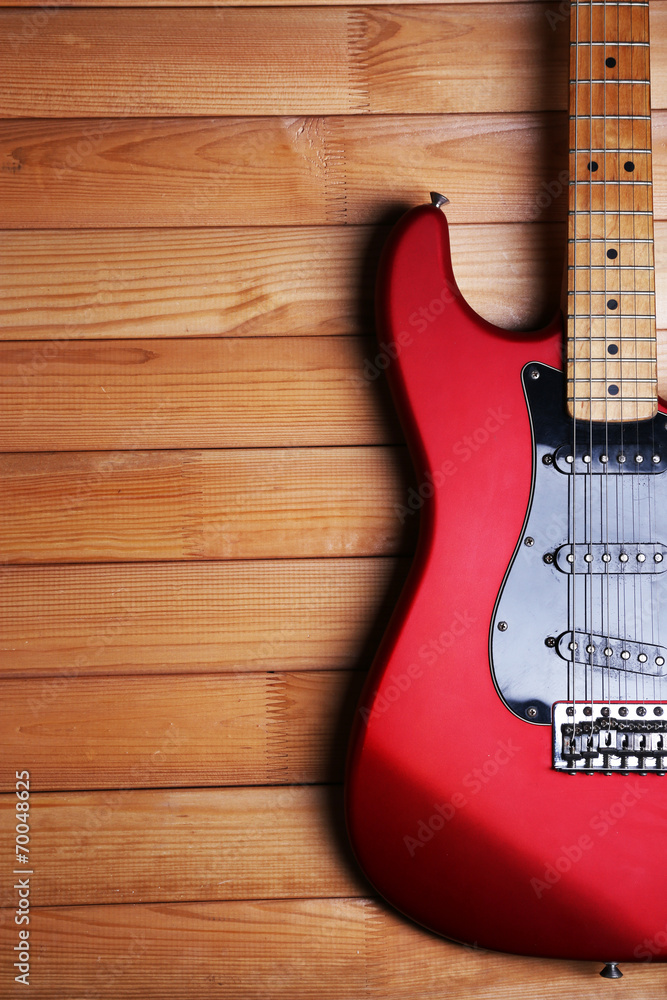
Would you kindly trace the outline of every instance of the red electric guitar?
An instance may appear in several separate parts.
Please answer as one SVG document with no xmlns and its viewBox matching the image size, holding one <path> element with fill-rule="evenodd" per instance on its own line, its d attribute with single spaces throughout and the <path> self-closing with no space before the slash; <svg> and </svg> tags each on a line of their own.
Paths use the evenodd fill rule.
<svg viewBox="0 0 667 1000">
<path fill-rule="evenodd" d="M 479 318 L 463 299 L 454 280 L 442 195 L 403 216 L 385 249 L 378 293 L 380 336 L 391 343 L 390 379 L 414 462 L 423 504 L 419 547 L 410 577 L 364 690 L 350 755 L 347 782 L 348 827 L 356 855 L 372 883 L 396 908 L 451 940 L 527 955 L 602 960 L 609 979 L 621 975 L 617 962 L 667 959 L 667 619 L 667 421 L 657 396 L 647 2 L 584 0 L 571 4 L 570 175 L 567 318 L 534 335 L 508 333 Z"/>
</svg>

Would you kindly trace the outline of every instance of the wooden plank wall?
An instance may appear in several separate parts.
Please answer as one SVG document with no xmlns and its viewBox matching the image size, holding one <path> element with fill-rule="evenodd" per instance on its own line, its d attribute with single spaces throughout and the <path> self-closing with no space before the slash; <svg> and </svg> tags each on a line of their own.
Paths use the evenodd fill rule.
<svg viewBox="0 0 667 1000">
<path fill-rule="evenodd" d="M 557 306 L 565 233 L 567 4 L 541 2 L 357 5 L 346 0 L 248 6 L 214 0 L 190 7 L 171 0 L 0 3 L 1 415 L 0 614 L 1 618 L 0 996 L 25 996 L 15 976 L 15 770 L 31 775 L 31 997 L 63 1000 L 132 997 L 355 1000 L 363 998 L 656 998 L 665 994 L 665 975 L 649 962 L 628 969 L 620 984 L 600 980 L 595 965 L 527 960 L 444 943 L 403 920 L 376 898 L 350 859 L 341 818 L 342 766 L 355 699 L 413 551 L 417 518 L 400 514 L 411 481 L 404 445 L 380 372 L 386 361 L 372 335 L 372 284 L 377 255 L 390 223 L 434 188 L 447 194 L 457 272 L 465 294 L 486 317 L 507 327 L 529 328 L 547 320 Z M 651 0 L 659 327 L 667 326 L 667 1 Z"/>
</svg>

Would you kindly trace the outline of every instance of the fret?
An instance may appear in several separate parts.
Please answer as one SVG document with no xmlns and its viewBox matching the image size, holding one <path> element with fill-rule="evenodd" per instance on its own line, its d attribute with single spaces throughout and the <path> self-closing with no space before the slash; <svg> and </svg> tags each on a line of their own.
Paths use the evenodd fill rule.
<svg viewBox="0 0 667 1000">
<path fill-rule="evenodd" d="M 625 114 L 621 115 L 614 115 L 614 119 L 619 119 L 623 121 L 650 121 L 650 115 L 634 115 Z M 588 115 L 582 116 L 570 115 L 569 117 L 572 122 L 579 117 L 584 117 L 589 120 L 594 120 L 606 121 L 606 115 Z"/>
<path fill-rule="evenodd" d="M 609 359 L 602 359 L 578 358 L 572 362 L 571 368 L 577 380 L 584 379 L 593 382 L 604 381 L 608 379 L 621 380 L 626 383 L 635 383 L 642 384 L 643 391 L 645 382 L 650 385 L 656 378 L 656 363 L 653 359 L 645 360 L 616 360 L 610 357 Z"/>
<path fill-rule="evenodd" d="M 633 41 L 616 41 L 612 44 L 615 46 L 628 47 L 640 47 L 649 48 L 649 43 L 647 42 Z M 605 41 L 580 42 L 572 41 L 568 44 L 573 48 L 583 44 L 588 46 L 609 48 L 609 43 Z"/>
<path fill-rule="evenodd" d="M 570 215 L 570 229 L 571 235 L 581 242 L 586 241 L 590 238 L 605 240 L 613 245 L 618 241 L 619 237 L 639 240 L 652 238 L 652 217 L 650 213 L 625 213 L 583 212 L 579 211 Z"/>
<path fill-rule="evenodd" d="M 585 342 L 595 336 L 614 341 L 632 342 L 646 338 L 655 340 L 654 316 L 637 316 L 611 317 L 595 315 L 582 315 L 576 317 L 568 316 L 568 338 Z"/>
<path fill-rule="evenodd" d="M 641 91 L 633 84 L 607 86 L 589 83 L 585 81 L 570 85 L 572 103 L 580 109 L 579 118 L 597 119 L 605 117 L 592 113 L 592 109 L 596 111 L 606 106 L 606 117 L 612 118 L 646 120 L 649 110 L 649 89 L 642 87 Z"/>
<path fill-rule="evenodd" d="M 574 179 L 596 183 L 613 180 L 630 183 L 651 182 L 651 153 L 631 148 L 621 152 L 614 149 L 594 151 L 580 143 L 570 148 L 570 155 L 575 165 L 575 171 L 571 183 Z"/>
<path fill-rule="evenodd" d="M 614 179 L 594 180 L 590 178 L 569 181 L 569 185 L 585 185 L 589 187 L 593 186 L 608 185 L 610 189 L 617 189 L 618 185 L 647 186 L 651 187 L 652 181 Z"/>
<path fill-rule="evenodd" d="M 571 277 L 570 286 L 578 292 L 586 292 L 603 293 L 609 296 L 636 294 L 645 296 L 654 294 L 653 269 L 648 267 L 642 269 L 627 267 L 622 271 L 607 269 L 602 265 L 594 267 L 583 265 L 577 265 L 576 270 L 568 265 L 568 271 L 577 270 Z"/>
<path fill-rule="evenodd" d="M 636 361 L 656 363 L 656 356 L 653 346 L 653 341 L 649 338 L 645 338 L 621 341 L 617 345 L 613 338 L 594 338 L 590 339 L 568 338 L 568 348 L 571 353 L 571 357 L 577 361 L 581 358 L 604 361 L 606 363 L 614 359 L 635 363 Z M 611 354 L 607 348 L 617 346 L 619 351 Z"/>
<path fill-rule="evenodd" d="M 619 213 L 615 211 L 614 216 L 617 220 L 620 217 L 627 216 L 631 221 L 634 216 L 652 216 L 652 211 L 643 211 L 639 212 L 631 210 L 624 210 Z M 571 209 L 568 213 L 570 216 L 579 215 L 606 215 L 609 213 L 604 210 L 593 210 L 585 209 L 576 211 Z"/>
<path fill-rule="evenodd" d="M 634 265 L 619 265 L 610 263 L 609 265 L 605 264 L 594 264 L 568 265 L 568 270 L 587 271 L 602 269 L 610 271 L 640 271 L 653 272 L 654 268 L 650 266 Z"/>
<path fill-rule="evenodd" d="M 628 148 L 650 148 L 652 143 L 650 115 L 640 119 L 628 117 L 620 120 L 617 116 L 606 119 L 602 116 L 594 120 L 585 115 L 576 120 L 572 118 L 570 122 L 570 137 L 569 146 L 572 150 L 577 149 L 581 151 L 594 147 L 611 148 L 617 147 Z"/>
<path fill-rule="evenodd" d="M 581 76 L 575 79 L 570 79 L 569 82 L 572 85 L 597 84 L 607 86 L 628 85 L 633 87 L 638 85 L 645 86 L 649 86 L 649 81 L 645 79 L 614 79 L 596 79 L 582 78 Z"/>
<path fill-rule="evenodd" d="M 618 308 L 622 309 L 624 300 L 631 296 L 634 298 L 641 297 L 642 302 L 649 296 L 654 295 L 654 290 L 647 290 L 641 291 L 633 288 L 632 291 L 619 292 L 610 288 L 605 290 L 603 294 L 596 290 L 591 291 L 578 289 L 568 291 L 568 295 L 586 295 L 595 300 L 599 299 L 600 303 L 599 307 L 595 308 L 595 303 L 591 302 L 589 310 L 590 312 L 601 315 L 606 315 L 605 305 L 604 300 L 605 296 L 618 296 L 612 301 L 617 304 L 610 307 L 613 311 Z M 640 313 L 645 314 L 643 309 L 638 309 L 636 302 L 635 307 Z"/>
<path fill-rule="evenodd" d="M 589 293 L 568 293 L 576 296 L 574 307 L 568 316 L 575 321 L 580 318 L 589 319 L 606 319 L 606 314 L 603 309 L 594 303 L 587 307 L 585 302 L 580 304 L 579 299 L 589 295 Z M 655 319 L 655 315 L 649 303 L 647 309 L 636 308 L 636 311 L 623 311 L 623 319 L 635 319 L 639 320 L 650 319 Z M 641 299 L 637 303 L 638 307 L 641 303 Z"/>
<path fill-rule="evenodd" d="M 589 393 L 589 398 L 583 399 L 579 396 L 568 395 L 568 408 L 579 420 L 590 420 L 602 422 L 627 422 L 647 419 L 657 413 L 657 401 L 652 397 L 640 401 L 622 396 L 614 398 L 591 399 Z"/>
<path fill-rule="evenodd" d="M 568 341 L 582 345 L 592 344 L 596 342 L 603 342 L 606 344 L 610 340 L 610 336 L 586 336 L 585 338 L 569 337 L 567 339 Z M 633 337 L 631 340 L 627 338 L 621 342 L 626 347 L 630 348 L 634 345 L 644 343 L 654 345 L 654 337 Z"/>
<path fill-rule="evenodd" d="M 615 243 L 626 244 L 638 244 L 645 245 L 650 244 L 651 246 L 654 242 L 652 238 L 643 239 L 626 238 L 628 239 L 618 239 L 614 241 Z M 591 238 L 586 242 L 593 244 L 600 243 L 604 243 L 608 242 L 604 239 Z M 580 242 L 576 239 L 569 238 L 567 242 L 571 244 L 579 243 Z"/>
</svg>

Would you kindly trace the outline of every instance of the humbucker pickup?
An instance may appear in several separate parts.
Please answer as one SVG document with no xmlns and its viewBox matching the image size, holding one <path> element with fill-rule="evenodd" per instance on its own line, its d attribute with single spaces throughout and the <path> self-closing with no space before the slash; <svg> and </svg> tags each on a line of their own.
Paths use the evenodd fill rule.
<svg viewBox="0 0 667 1000">
<path fill-rule="evenodd" d="M 667 767 L 667 704 L 652 702 L 633 703 L 611 702 L 556 702 L 553 707 L 553 768 L 568 773 L 604 773 L 665 774 Z"/>
</svg>

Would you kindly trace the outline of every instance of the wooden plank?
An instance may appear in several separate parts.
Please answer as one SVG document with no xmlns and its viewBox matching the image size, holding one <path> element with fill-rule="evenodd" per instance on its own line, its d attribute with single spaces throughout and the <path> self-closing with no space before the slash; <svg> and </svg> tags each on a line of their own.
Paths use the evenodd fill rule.
<svg viewBox="0 0 667 1000">
<path fill-rule="evenodd" d="M 0 176 L 0 226 L 7 228 L 40 228 L 311 225 L 383 223 L 406 207 L 423 202 L 430 187 L 444 187 L 451 203 L 446 212 L 452 223 L 546 222 L 565 219 L 567 207 L 567 122 L 565 114 L 544 112 L 529 114 L 376 115 L 372 116 L 29 120 L 0 122 L 0 156 L 5 157 Z M 656 111 L 653 117 L 655 218 L 667 218 L 667 111 Z"/>
<path fill-rule="evenodd" d="M 249 228 L 208 229 L 9 231 L 2 233 L 0 298 L 1 338 L 6 339 L 51 339 L 63 343 L 76 338 L 238 336 L 345 334 L 367 331 L 372 320 L 372 275 L 388 228 L 261 226 Z M 523 245 L 529 236 L 509 236 L 505 238 Z"/>
<path fill-rule="evenodd" d="M 2 235 L 2 281 L 0 285 L 0 340 L 50 340 L 56 352 L 73 339 L 220 336 L 292 336 L 366 333 L 372 328 L 373 283 L 380 249 L 390 231 L 388 226 L 306 227 L 259 227 L 250 228 L 157 230 L 5 231 Z M 517 328 L 535 328 L 545 322 L 557 307 L 561 287 L 559 270 L 564 260 L 565 230 L 561 224 L 452 225 L 450 229 L 458 283 L 474 307 L 493 322 Z M 656 225 L 656 241 L 667 247 L 667 226 Z M 28 364 L 38 369 L 46 358 L 29 356 Z M 667 292 L 665 288 L 664 323 L 667 327 Z"/>
<path fill-rule="evenodd" d="M 341 786 L 289 786 L 281 788 L 168 789 L 144 791 L 131 788 L 93 792 L 30 793 L 30 858 L 39 869 L 30 903 L 35 906 L 138 902 L 364 895 L 369 890 L 351 859 L 351 850 L 345 837 Z M 16 795 L 0 795 L 0 844 L 5 858 L 15 857 Z"/>
<path fill-rule="evenodd" d="M 36 7 L 35 0 L 0 0 L 0 8 L 9 7 L 22 10 L 19 37 L 12 40 L 16 46 L 32 40 L 37 32 L 54 16 L 62 9 L 93 8 L 110 8 L 139 7 L 143 8 L 184 7 L 183 0 L 116 0 L 112 4 L 110 0 L 64 0 L 55 4 L 48 2 Z M 232 7 L 237 8 L 271 6 L 285 6 L 282 0 L 201 0 L 197 0 L 197 7 Z M 386 0 L 354 0 L 300 0 L 299 6 L 345 6 L 386 6 Z M 558 23 L 568 15 L 559 9 L 559 3 L 550 3 L 549 8 L 549 20 Z M 411 0 L 411 5 L 440 5 L 442 0 Z M 481 3 L 500 3 L 505 4 L 514 0 L 475 0 Z M 467 3 L 471 0 L 450 0 L 451 3 Z"/>
<path fill-rule="evenodd" d="M 384 381 L 372 361 L 380 348 L 368 338 L 293 338 L 195 339 L 132 341 L 71 341 L 57 346 L 49 342 L 0 344 L 0 390 L 4 399 L 0 421 L 0 451 L 162 448 L 280 447 L 401 443 L 403 436 Z"/>
<path fill-rule="evenodd" d="M 0 344 L 0 390 L 4 396 L 0 420 L 0 451 L 126 449 L 367 445 L 401 443 L 404 439 L 379 365 L 390 361 L 376 341 L 366 338 L 303 338 L 197 339 L 134 341 L 73 341 L 57 346 L 47 342 Z M 661 359 L 660 384 L 667 388 L 667 370 Z"/>
<path fill-rule="evenodd" d="M 257 673 L 215 677 L 200 675 L 140 678 L 124 677 L 87 678 L 69 677 L 55 687 L 52 680 L 0 680 L 0 753 L 5 761 L 17 761 L 30 772 L 31 787 L 38 791 L 236 785 L 283 785 L 342 781 L 345 756 L 350 729 L 365 672 L 317 672 L 303 673 Z M 14 792 L 14 772 L 0 775 L 0 791 Z"/>
<path fill-rule="evenodd" d="M 350 559 L 254 560 L 249 562 L 117 563 L 96 565 L 4 566 L 0 572 L 0 677 L 44 677 L 35 695 L 39 710 L 58 700 L 73 679 L 111 673 L 130 674 L 205 672 L 347 670 L 367 663 L 379 640 L 408 570 L 409 559 Z"/>
<path fill-rule="evenodd" d="M 53 351 L 28 357 L 27 364 L 37 372 L 72 339 L 232 336 L 304 336 L 367 333 L 372 325 L 373 286 L 379 252 L 389 232 L 388 225 L 332 227 L 230 227 L 226 229 L 134 230 L 15 230 L 2 233 L 2 281 L 0 285 L 0 340 L 50 340 Z M 562 223 L 532 223 L 450 226 L 452 252 L 459 287 L 472 306 L 493 323 L 511 329 L 534 329 L 547 322 L 558 307 L 567 231 Z M 667 330 L 667 222 L 655 225 L 658 327 Z"/>
<path fill-rule="evenodd" d="M 355 76 L 363 53 L 349 44 L 363 29 L 364 15 L 346 8 L 319 8 L 313 12 L 302 8 L 203 10 L 186 8 L 156 11 L 100 9 L 94 11 L 62 9 L 48 18 L 27 46 L 20 41 L 24 14 L 7 10 L 0 15 L 0 58 L 8 73 L 0 104 L 2 117 L 57 117 L 106 115 L 237 114 L 318 112 L 325 93 L 325 110 L 342 113 L 367 107 Z"/>
<path fill-rule="evenodd" d="M 320 225 L 387 222 L 387 214 L 424 201 L 429 189 L 441 186 L 451 201 L 447 214 L 453 223 L 479 223 L 564 220 L 566 211 L 567 123 L 564 113 L 545 113 L 526 115 L 396 115 L 308 117 L 97 119 L 6 121 L 0 124 L 0 226 L 7 228 L 165 227 L 179 226 Z M 654 121 L 656 216 L 667 216 L 667 186 L 660 183 L 667 157 L 667 114 L 657 112 Z"/>
<path fill-rule="evenodd" d="M 404 448 L 370 448 L 262 449 L 219 451 L 41 453 L 0 456 L 0 471 L 4 517 L 0 525 L 0 554 L 3 562 L 73 562 L 223 558 L 228 559 L 384 555 L 410 552 L 414 543 L 415 520 L 401 516 L 400 505 L 408 502 L 408 463 Z"/>
<path fill-rule="evenodd" d="M 176 997 L 222 1000 L 379 1000 L 457 1000 L 544 1000 L 547 979 L 549 1000 L 609 1000 L 610 984 L 597 975 L 602 964 L 525 958 L 470 948 L 442 940 L 405 920 L 378 900 L 340 899 L 203 902 L 45 908 L 31 911 L 30 940 L 37 945 L 31 959 L 30 997 L 39 1000 L 115 1000 L 122 996 L 140 996 L 150 1000 L 172 1000 Z M 646 961 L 623 965 L 624 979 L 613 984 L 616 1000 L 657 1000 L 664 996 L 664 966 Z M 8 1000 L 26 995 L 25 985 L 11 982 L 18 928 L 13 924 L 13 909 L 0 912 L 0 964 Z M 8 890 L 6 906 L 16 902 L 16 891 Z"/>
<path fill-rule="evenodd" d="M 499 9 L 487 3 L 430 7 L 406 5 L 263 9 L 252 8 L 153 10 L 62 10 L 48 18 L 27 46 L 20 41 L 25 15 L 19 11 L 0 12 L 0 60 L 5 68 L 5 85 L 0 96 L 0 116 L 13 117 L 299 114 L 489 112 L 563 109 L 566 105 L 567 22 L 551 23 L 544 15 L 543 3 L 510 3 Z M 662 98 L 662 60 L 657 59 L 654 76 L 655 100 Z M 654 17 L 654 35 L 661 43 L 663 19 Z M 664 0 L 656 0 L 658 12 Z"/>
</svg>

